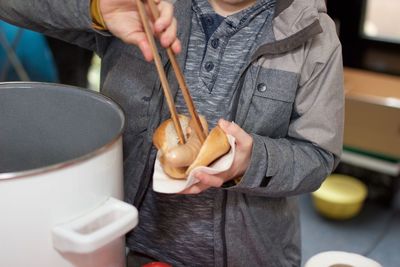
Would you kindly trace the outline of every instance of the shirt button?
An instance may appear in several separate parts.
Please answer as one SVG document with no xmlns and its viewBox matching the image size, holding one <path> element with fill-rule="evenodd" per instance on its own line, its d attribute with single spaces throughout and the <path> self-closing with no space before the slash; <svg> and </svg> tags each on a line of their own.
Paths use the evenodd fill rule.
<svg viewBox="0 0 400 267">
<path fill-rule="evenodd" d="M 260 92 L 265 92 L 267 89 L 267 85 L 264 83 L 259 83 L 257 86 L 257 90 Z"/>
<path fill-rule="evenodd" d="M 213 25 L 214 21 L 212 17 L 210 16 L 206 16 L 205 19 L 207 25 Z"/>
<path fill-rule="evenodd" d="M 206 71 L 209 72 L 214 68 L 214 64 L 213 63 L 209 61 L 209 62 L 206 63 L 205 66 Z"/>
<path fill-rule="evenodd" d="M 211 41 L 211 45 L 214 49 L 218 48 L 219 44 L 219 39 L 214 39 Z"/>
</svg>

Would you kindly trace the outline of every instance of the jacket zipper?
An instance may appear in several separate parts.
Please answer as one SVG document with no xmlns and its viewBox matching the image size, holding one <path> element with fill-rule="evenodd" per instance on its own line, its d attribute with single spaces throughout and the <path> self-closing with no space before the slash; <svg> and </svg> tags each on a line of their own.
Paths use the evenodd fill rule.
<svg viewBox="0 0 400 267">
<path fill-rule="evenodd" d="M 223 267 L 227 267 L 227 254 L 226 235 L 225 228 L 226 216 L 227 194 L 227 190 L 223 190 L 222 193 L 221 214 L 221 222 L 220 226 L 221 228 L 222 250 L 223 263 Z M 239 80 L 237 85 L 235 89 L 235 91 L 240 90 L 244 82 L 244 75 L 246 71 L 251 64 L 253 62 L 249 62 L 246 66 L 240 73 Z M 233 105 L 235 106 L 235 110 L 232 110 L 231 114 L 230 115 L 232 121 L 236 116 L 237 110 L 237 105 Z M 233 101 L 234 101 L 238 102 L 240 98 L 241 92 L 242 91 L 240 91 L 237 96 Z"/>
</svg>

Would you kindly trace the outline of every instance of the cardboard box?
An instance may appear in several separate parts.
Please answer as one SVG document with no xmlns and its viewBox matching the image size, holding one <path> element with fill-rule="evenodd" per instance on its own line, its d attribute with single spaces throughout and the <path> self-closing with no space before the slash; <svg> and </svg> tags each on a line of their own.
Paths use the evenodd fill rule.
<svg viewBox="0 0 400 267">
<path fill-rule="evenodd" d="M 344 76 L 345 78 L 345 93 L 346 91 L 345 114 L 344 146 L 397 160 L 400 160 L 400 77 L 387 75 L 347 68 L 345 68 Z"/>
</svg>

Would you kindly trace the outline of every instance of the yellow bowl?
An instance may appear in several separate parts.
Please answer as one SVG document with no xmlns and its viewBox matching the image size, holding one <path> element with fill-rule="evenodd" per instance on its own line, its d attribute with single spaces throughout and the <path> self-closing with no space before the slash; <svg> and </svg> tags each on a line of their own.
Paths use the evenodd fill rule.
<svg viewBox="0 0 400 267">
<path fill-rule="evenodd" d="M 337 174 L 333 174 L 328 176 L 319 189 L 312 193 L 312 197 L 314 206 L 319 213 L 328 218 L 340 220 L 349 219 L 357 215 L 360 211 L 363 205 L 363 203 L 367 195 L 367 188 L 362 182 L 350 176 Z"/>
</svg>

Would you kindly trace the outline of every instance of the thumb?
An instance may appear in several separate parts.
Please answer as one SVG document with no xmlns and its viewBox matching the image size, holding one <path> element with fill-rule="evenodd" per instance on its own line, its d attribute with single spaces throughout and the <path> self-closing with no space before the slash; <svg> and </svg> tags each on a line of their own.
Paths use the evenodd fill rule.
<svg viewBox="0 0 400 267">
<path fill-rule="evenodd" d="M 251 138 L 243 129 L 233 122 L 229 122 L 223 119 L 218 120 L 218 124 L 226 134 L 228 134 L 232 136 L 236 139 L 236 143 L 240 144 L 241 143 L 245 141 L 249 138 Z"/>
</svg>

